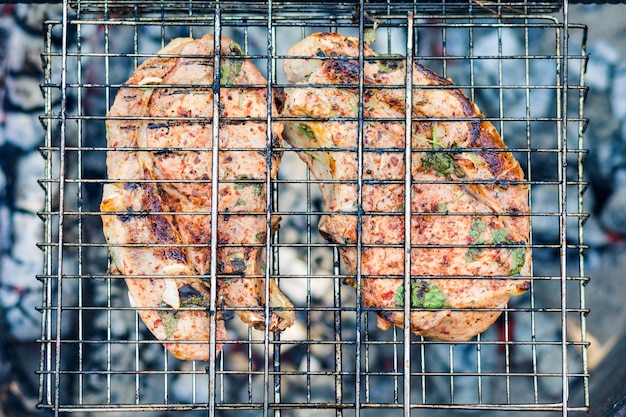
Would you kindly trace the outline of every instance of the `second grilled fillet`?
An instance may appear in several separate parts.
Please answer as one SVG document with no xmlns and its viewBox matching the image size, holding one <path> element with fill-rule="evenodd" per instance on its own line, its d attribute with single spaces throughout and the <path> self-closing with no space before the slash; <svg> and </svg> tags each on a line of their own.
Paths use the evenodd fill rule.
<svg viewBox="0 0 626 417">
<path fill-rule="evenodd" d="M 110 247 L 115 272 L 124 276 L 132 299 L 144 321 L 159 340 L 167 340 L 167 348 L 180 359 L 208 359 L 208 344 L 184 343 L 208 340 L 209 316 L 206 310 L 210 285 L 211 239 L 218 239 L 218 302 L 234 310 L 241 320 L 256 328 L 263 328 L 267 322 L 271 331 L 281 331 L 293 324 L 295 316 L 291 303 L 271 280 L 269 294 L 265 293 L 264 250 L 268 229 L 272 233 L 278 226 L 279 217 L 267 217 L 266 179 L 276 177 L 280 155 L 272 149 L 268 168 L 267 81 L 249 60 L 239 57 L 244 53 L 234 41 L 222 37 L 220 71 L 220 118 L 245 118 L 249 120 L 222 121 L 219 127 L 219 172 L 217 236 L 212 236 L 211 227 L 214 72 L 213 68 L 214 38 L 209 34 L 200 39 L 184 38 L 174 39 L 154 57 L 143 62 L 119 91 L 108 115 L 107 126 L 108 153 L 107 160 L 108 178 L 114 181 L 105 185 L 101 207 L 104 232 Z M 282 124 L 273 123 L 271 148 L 282 147 Z M 226 337 L 223 322 L 218 319 L 216 339 L 222 340 Z M 267 302 L 272 307 L 271 316 L 267 321 L 264 312 Z M 182 340 L 174 345 L 171 339 Z"/>
<path fill-rule="evenodd" d="M 319 231 L 328 240 L 338 245 L 348 274 L 357 273 L 357 230 L 361 229 L 361 302 L 378 313 L 378 327 L 403 326 L 405 291 L 410 291 L 411 308 L 410 327 L 415 334 L 446 341 L 464 341 L 486 330 L 498 317 L 512 295 L 522 294 L 528 289 L 531 264 L 528 188 L 519 164 L 505 146 L 493 125 L 484 120 L 479 108 L 449 81 L 416 63 L 413 67 L 411 143 L 411 197 L 404 197 L 405 161 L 405 92 L 406 62 L 403 58 L 379 55 L 364 45 L 364 91 L 359 102 L 359 39 L 335 33 L 317 33 L 307 37 L 289 49 L 284 68 L 288 81 L 295 84 L 284 93 L 283 115 L 300 119 L 285 121 L 284 138 L 291 146 L 302 149 L 299 154 L 320 184 L 326 214 L 320 220 Z M 404 283 L 405 204 L 411 206 L 411 287 L 404 289 Z M 358 207 L 357 184 L 359 165 L 357 156 L 359 127 L 356 119 L 362 105 L 362 207 Z M 347 278 L 344 283 L 355 286 L 356 278 Z M 359 208 L 362 223 L 357 225 Z"/>
</svg>

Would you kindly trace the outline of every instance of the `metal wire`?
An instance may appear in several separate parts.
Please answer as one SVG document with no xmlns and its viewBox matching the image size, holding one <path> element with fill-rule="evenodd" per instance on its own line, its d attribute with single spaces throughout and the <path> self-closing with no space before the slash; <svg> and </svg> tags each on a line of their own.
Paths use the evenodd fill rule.
<svg viewBox="0 0 626 417">
<path fill-rule="evenodd" d="M 410 415 L 417 408 L 436 415 L 475 410 L 485 413 L 503 411 L 570 413 L 589 410 L 587 355 L 583 225 L 587 217 L 583 210 L 584 178 L 585 27 L 568 22 L 567 2 L 318 2 L 206 2 L 65 1 L 62 19 L 47 22 L 43 55 L 45 111 L 41 118 L 47 141 L 41 149 L 46 173 L 40 182 L 45 193 L 43 257 L 42 323 L 39 406 L 59 414 L 67 412 L 205 412 L 209 415 L 239 414 L 289 416 L 310 411 L 332 415 Z M 185 364 L 171 357 L 151 335 L 125 300 L 122 278 L 107 273 L 107 248 L 99 219 L 102 184 L 113 181 L 106 179 L 104 125 L 115 94 L 136 66 L 177 36 L 233 36 L 267 77 L 267 117 L 259 120 L 267 125 L 267 173 L 272 165 L 272 122 L 290 119 L 271 115 L 275 89 L 289 87 L 280 71 L 288 46 L 315 31 L 335 31 L 360 37 L 359 111 L 355 119 L 360 141 L 353 151 L 358 161 L 357 216 L 362 216 L 363 158 L 368 151 L 363 144 L 363 127 L 374 120 L 364 117 L 364 32 L 376 21 L 383 53 L 407 55 L 408 69 L 415 59 L 452 80 L 482 107 L 524 169 L 531 194 L 532 249 L 535 261 L 529 294 L 511 302 L 493 328 L 468 342 L 449 344 L 410 335 L 408 319 L 403 329 L 376 330 L 371 309 L 362 305 L 361 281 L 366 277 L 360 267 L 352 277 L 341 264 L 340 245 L 323 241 L 315 228 L 323 214 L 318 184 L 333 182 L 313 179 L 304 167 L 261 181 L 267 188 L 265 256 L 265 294 L 271 279 L 286 287 L 293 283 L 304 293 L 295 307 L 301 332 L 280 334 L 250 330 L 229 319 L 229 337 L 220 356 L 206 363 Z M 223 245 L 214 239 L 211 243 L 210 351 L 216 352 L 216 318 L 222 312 L 217 293 L 217 249 Z M 213 139 L 218 137 L 221 124 L 243 120 L 219 115 L 219 88 L 214 89 L 212 121 Z M 411 255 L 411 205 L 405 204 L 405 242 L 397 246 Z M 406 162 L 411 159 L 411 129 L 406 129 L 406 148 L 375 151 L 404 152 Z M 210 218 L 218 219 L 217 190 L 219 181 L 213 181 Z M 219 178 L 218 140 L 212 140 L 213 178 Z M 406 164 L 405 180 L 398 181 L 407 197 L 411 193 L 411 163 Z M 283 165 L 297 159 L 294 153 L 311 149 L 283 148 Z M 508 73 L 512 65 L 522 65 L 522 78 L 512 80 Z M 397 277 L 410 289 L 410 259 L 407 255 L 406 274 Z M 281 230 L 271 236 L 274 215 L 282 216 Z M 357 232 L 357 258 L 368 246 Z M 345 277 L 356 279 L 356 292 L 340 283 Z M 537 113 L 543 99 L 555 102 L 545 113 Z M 509 48 L 512 34 L 521 38 L 520 49 Z M 218 40 L 212 65 L 217 69 L 221 58 Z M 405 291 L 404 314 L 410 313 L 410 293 Z M 395 122 L 415 123 L 409 111 Z M 412 90 L 411 70 L 407 70 L 405 90 Z M 539 233 L 545 227 L 556 227 L 556 235 Z M 536 67 L 552 76 L 538 80 Z M 550 269 L 537 264 L 557 258 Z M 268 325 L 271 306 L 262 307 Z M 570 322 L 576 322 L 582 331 L 572 333 Z M 582 385 L 582 399 L 570 394 Z M 411 108 L 412 94 L 405 94 L 407 109 Z M 217 236 L 217 221 L 212 222 L 212 236 Z M 214 85 L 219 86 L 219 74 L 216 70 Z"/>
</svg>

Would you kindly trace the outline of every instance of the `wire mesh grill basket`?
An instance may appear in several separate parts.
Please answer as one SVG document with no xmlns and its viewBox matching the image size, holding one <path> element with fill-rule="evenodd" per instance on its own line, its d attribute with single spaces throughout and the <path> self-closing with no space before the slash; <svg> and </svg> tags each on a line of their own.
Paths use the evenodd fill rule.
<svg viewBox="0 0 626 417">
<path fill-rule="evenodd" d="M 43 285 L 39 407 L 60 413 L 114 412 L 179 413 L 219 415 L 385 415 L 491 413 L 510 411 L 548 416 L 589 409 L 585 325 L 584 221 L 583 136 L 586 124 L 583 114 L 586 28 L 569 22 L 566 2 L 362 2 L 220 2 L 162 1 L 148 2 L 102 0 L 65 2 L 62 19 L 45 22 L 44 79 L 45 114 L 41 117 L 47 139 L 41 150 L 47 173 L 40 183 L 46 195 L 42 249 L 46 267 L 39 278 Z M 361 302 L 361 292 L 341 283 L 345 278 L 363 280 L 363 270 L 350 275 L 340 256 L 342 245 L 325 241 L 316 230 L 325 211 L 317 180 L 297 156 L 297 148 L 283 147 L 279 176 L 267 180 L 267 228 L 273 215 L 282 217 L 280 230 L 262 240 L 266 293 L 272 279 L 293 301 L 297 322 L 282 334 L 247 328 L 213 294 L 208 316 L 224 318 L 228 332 L 219 355 L 214 333 L 205 343 L 213 358 L 208 361 L 181 361 L 173 357 L 148 331 L 127 298 L 123 276 L 107 273 L 111 267 L 101 221 L 102 186 L 107 183 L 105 123 L 116 94 L 136 67 L 177 37 L 226 36 L 238 42 L 245 57 L 253 61 L 267 79 L 268 103 L 289 87 L 282 69 L 289 46 L 315 32 L 335 32 L 359 38 L 370 35 L 376 24 L 375 49 L 380 53 L 402 55 L 451 80 L 477 103 L 521 165 L 529 191 L 532 264 L 529 290 L 498 310 L 502 315 L 488 330 L 470 340 L 452 343 L 416 336 L 402 328 L 378 329 L 374 312 Z M 353 121 L 361 132 L 371 122 L 358 109 Z M 271 114 L 259 121 L 266 126 L 289 118 Z M 207 275 L 214 288 L 219 270 L 215 264 Z M 215 255 L 218 241 L 206 242 Z M 398 183 L 410 190 L 411 178 Z M 266 318 L 273 307 L 260 308 Z M 428 215 L 447 216 L 445 209 Z"/>
</svg>

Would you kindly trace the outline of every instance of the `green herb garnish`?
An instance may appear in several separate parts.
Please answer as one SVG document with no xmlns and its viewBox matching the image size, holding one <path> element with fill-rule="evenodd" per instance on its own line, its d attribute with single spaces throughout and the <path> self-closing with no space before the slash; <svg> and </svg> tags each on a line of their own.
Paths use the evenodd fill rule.
<svg viewBox="0 0 626 417">
<path fill-rule="evenodd" d="M 233 187 L 236 190 L 240 190 L 244 188 L 250 186 L 254 187 L 253 195 L 258 197 L 262 195 L 263 184 L 256 182 L 245 182 L 236 182 Z M 252 176 L 245 174 L 240 175 L 236 176 L 236 180 L 253 180 Z M 238 205 L 240 204 L 235 204 Z"/>
<path fill-rule="evenodd" d="M 178 325 L 179 320 L 175 311 L 167 310 L 158 310 L 157 313 L 160 318 L 161 318 L 163 325 L 166 338 L 170 339 L 176 329 Z M 169 307 L 165 303 L 161 303 L 160 307 Z"/>
<path fill-rule="evenodd" d="M 444 202 L 438 204 L 438 212 L 440 213 L 444 213 L 448 211 L 448 203 L 455 203 L 459 201 L 465 194 L 466 193 L 462 193 L 457 196 L 457 197 L 450 201 Z"/>
<path fill-rule="evenodd" d="M 384 55 L 378 55 L 381 57 L 386 57 L 389 59 L 382 59 L 378 61 L 379 67 L 379 72 L 386 74 L 390 73 L 396 70 L 404 68 L 404 61 L 402 55 L 398 54 L 388 54 Z"/>
<path fill-rule="evenodd" d="M 514 248 L 511 252 L 514 261 L 514 265 L 512 269 L 508 271 L 508 276 L 520 276 L 522 267 L 525 265 L 525 248 Z"/>
<path fill-rule="evenodd" d="M 220 74 L 221 80 L 223 85 L 230 85 L 234 83 L 234 79 L 238 76 L 242 66 L 242 62 L 234 60 L 227 59 L 220 68 Z"/>
<path fill-rule="evenodd" d="M 480 254 L 481 253 L 486 249 L 484 248 L 469 248 L 465 256 L 465 262 L 468 263 L 475 262 L 478 258 Z"/>
<path fill-rule="evenodd" d="M 513 260 L 513 266 L 508 272 L 508 276 L 515 276 L 520 275 L 521 269 L 525 263 L 525 248 L 509 248 L 509 250 Z M 490 233 L 494 244 L 515 244 L 519 243 L 508 238 L 509 231 L 501 227 L 501 229 L 491 230 Z"/>
<path fill-rule="evenodd" d="M 483 232 L 487 231 L 487 226 L 478 218 L 474 218 L 471 223 L 469 231 L 469 235 L 471 240 L 471 245 L 484 245 L 488 243 L 483 237 Z M 486 249 L 484 248 L 474 248 L 470 247 L 466 253 L 465 257 L 465 261 L 468 263 L 473 262 L 477 260 L 479 255 Z"/>
<path fill-rule="evenodd" d="M 203 308 L 207 307 L 209 303 L 207 299 L 195 290 L 193 294 L 178 293 L 180 294 L 180 307 L 185 308 L 190 308 L 194 307 L 199 308 Z"/>
<path fill-rule="evenodd" d="M 396 305 L 396 306 L 403 307 L 404 305 L 404 285 L 400 285 L 397 289 L 393 299 Z M 355 287 L 356 289 L 356 284 Z"/>
<path fill-rule="evenodd" d="M 411 280 L 411 307 L 416 308 L 430 308 L 434 309 L 443 307 L 445 303 L 445 294 L 440 289 L 438 285 L 422 280 Z M 397 289 L 394 295 L 394 302 L 399 307 L 404 307 L 404 285 L 400 285 Z"/>
<path fill-rule="evenodd" d="M 502 228 L 500 229 L 490 230 L 490 233 L 492 238 L 492 242 L 495 244 L 507 243 L 509 241 L 507 237 L 509 233 L 507 229 Z"/>
<path fill-rule="evenodd" d="M 364 104 L 364 109 L 369 111 L 376 107 L 380 102 L 381 99 L 379 97 L 378 99 L 374 99 Z"/>
<path fill-rule="evenodd" d="M 490 243 L 484 239 L 483 234 L 488 228 L 481 219 L 475 218 L 470 225 L 469 234 L 471 241 L 470 245 L 484 245 Z M 525 248 L 509 248 L 510 254 L 513 260 L 513 267 L 506 273 L 510 276 L 515 276 L 520 275 L 522 269 L 525 263 Z M 501 245 L 505 244 L 510 245 L 520 243 L 509 239 L 509 231 L 504 228 L 489 230 L 492 245 Z M 465 258 L 466 263 L 477 261 L 479 255 L 487 248 L 480 248 L 470 247 L 466 253 Z"/>
<path fill-rule="evenodd" d="M 482 220 L 478 218 L 473 218 L 470 227 L 469 232 L 470 238 L 474 241 L 481 239 L 481 236 L 483 232 L 487 230 L 487 227 Z"/>
<path fill-rule="evenodd" d="M 468 159 L 469 159 L 476 165 L 482 164 L 481 163 L 481 159 L 476 153 L 472 152 L 468 152 L 468 153 L 463 154 L 466 155 Z"/>
<path fill-rule="evenodd" d="M 234 79 L 238 76 L 242 68 L 243 64 L 243 59 L 224 59 L 224 60 L 220 67 L 220 71 L 221 83 L 225 85 L 233 84 Z M 243 53 L 243 51 L 239 45 L 235 42 L 231 42 L 230 47 L 230 51 L 229 56 L 241 56 Z"/>
<path fill-rule="evenodd" d="M 369 46 L 373 44 L 376 40 L 377 36 L 377 24 L 375 23 L 373 27 L 365 29 L 363 33 L 363 41 L 365 45 Z"/>
<path fill-rule="evenodd" d="M 413 135 L 413 138 L 417 140 L 431 145 L 433 149 L 440 148 L 444 148 L 443 144 L 433 139 L 431 139 L 421 136 L 417 135 Z"/>
<path fill-rule="evenodd" d="M 236 182 L 233 187 L 236 191 L 242 189 L 247 186 L 251 185 L 250 183 L 242 182 Z M 236 175 L 236 180 L 241 180 L 252 179 L 251 175 L 246 174 Z"/>
<path fill-rule="evenodd" d="M 437 173 L 442 176 L 450 175 L 456 172 L 456 168 L 455 163 L 453 157 L 447 152 L 428 152 L 422 159 L 422 164 L 424 171 L 428 172 L 432 169 Z"/>
<path fill-rule="evenodd" d="M 309 155 L 313 158 L 317 160 L 323 164 L 326 164 L 326 161 L 320 156 L 317 153 L 309 151 L 304 151 L 305 154 Z"/>
<path fill-rule="evenodd" d="M 306 136 L 307 138 L 311 140 L 315 140 L 315 134 L 311 128 L 306 124 L 301 122 L 298 126 L 298 131 Z"/>
<path fill-rule="evenodd" d="M 461 169 L 455 165 L 454 159 L 449 151 L 437 151 L 434 149 L 442 149 L 446 148 L 444 143 L 440 142 L 438 138 L 438 133 L 436 127 L 432 127 L 431 139 L 430 139 L 415 135 L 413 137 L 418 140 L 431 144 L 433 150 L 426 153 L 426 154 L 422 159 L 422 166 L 425 172 L 433 170 L 438 174 L 442 176 L 451 175 L 455 173 L 463 177 L 463 173 Z"/>
</svg>

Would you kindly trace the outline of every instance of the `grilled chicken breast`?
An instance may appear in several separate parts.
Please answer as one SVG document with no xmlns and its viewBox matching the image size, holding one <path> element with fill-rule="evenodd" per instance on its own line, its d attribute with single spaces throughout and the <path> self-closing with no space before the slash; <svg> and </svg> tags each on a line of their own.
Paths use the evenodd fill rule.
<svg viewBox="0 0 626 417">
<path fill-rule="evenodd" d="M 283 115 L 301 119 L 285 122 L 284 138 L 291 146 L 302 149 L 299 154 L 320 182 L 326 214 L 320 219 L 319 231 L 328 240 L 339 245 L 348 274 L 357 274 L 357 241 L 361 239 L 361 303 L 378 314 L 377 325 L 386 330 L 390 325 L 403 326 L 404 318 L 405 291 L 410 291 L 411 308 L 410 327 L 415 334 L 446 341 L 464 341 L 482 332 L 496 320 L 511 296 L 523 293 L 529 286 L 531 259 L 529 244 L 528 190 L 519 164 L 505 146 L 494 127 L 483 119 L 479 108 L 450 82 L 417 63 L 413 65 L 411 124 L 411 197 L 405 198 L 405 95 L 406 61 L 400 57 L 379 56 L 368 47 L 364 47 L 364 93 L 359 97 L 358 39 L 334 33 L 318 33 L 307 37 L 290 48 L 283 67 L 288 80 L 295 86 L 284 91 Z M 411 288 L 404 288 L 405 204 L 410 204 Z M 362 178 L 362 202 L 358 205 L 357 182 L 360 167 Z M 357 155 L 360 128 L 362 133 L 363 158 L 360 166 Z M 356 119 L 360 108 L 364 119 L 360 127 Z M 344 280 L 347 285 L 357 285 L 355 277 Z"/>
<path fill-rule="evenodd" d="M 214 39 L 208 35 L 200 39 L 182 38 L 173 40 L 154 57 L 141 64 L 118 93 L 107 120 L 107 166 L 110 183 L 105 184 L 101 206 L 104 233 L 108 242 L 115 272 L 124 275 L 132 300 L 149 329 L 177 358 L 208 360 L 209 316 L 205 308 L 209 305 L 209 273 L 211 261 L 210 239 L 218 238 L 218 301 L 233 309 L 242 321 L 256 328 L 264 328 L 266 322 L 264 308 L 268 300 L 272 309 L 268 322 L 270 331 L 280 331 L 290 326 L 295 318 L 291 303 L 280 291 L 273 281 L 269 282 L 270 294 L 266 297 L 263 264 L 267 232 L 277 229 L 279 218 L 273 217 L 268 221 L 266 205 L 266 179 L 277 175 L 280 154 L 271 150 L 268 173 L 267 116 L 267 82 L 250 60 L 235 57 L 243 54 L 240 48 L 233 40 L 225 38 L 221 40 L 220 87 L 220 118 L 241 118 L 235 121 L 222 120 L 219 127 L 219 168 L 217 236 L 211 234 L 213 118 L 213 67 Z M 272 147 L 282 147 L 282 124 L 272 124 Z M 216 340 L 225 340 L 223 321 L 217 320 Z"/>
</svg>

